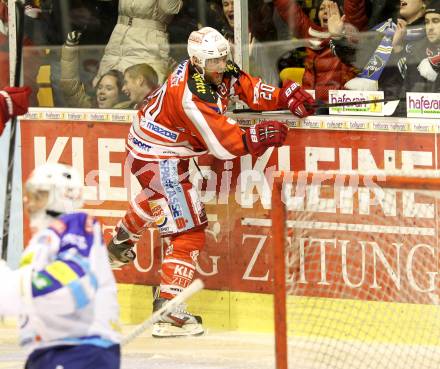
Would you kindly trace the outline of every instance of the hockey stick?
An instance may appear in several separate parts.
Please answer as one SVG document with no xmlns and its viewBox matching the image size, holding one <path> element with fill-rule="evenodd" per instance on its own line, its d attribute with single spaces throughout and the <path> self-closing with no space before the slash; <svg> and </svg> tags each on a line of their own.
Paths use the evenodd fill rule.
<svg viewBox="0 0 440 369">
<path fill-rule="evenodd" d="M 16 129 L 17 127 L 17 117 L 13 116 L 11 120 L 10 131 L 9 148 L 7 168 L 6 191 L 3 224 L 2 249 L 1 258 L 6 261 L 9 236 L 10 214 L 11 209 L 12 191 L 13 173 L 15 154 Z M 24 30 L 24 6 L 20 0 L 15 1 L 16 21 L 17 26 L 16 29 L 16 55 L 14 75 L 14 87 L 20 86 L 22 58 L 22 50 Z"/>
<path fill-rule="evenodd" d="M 203 281 L 199 279 L 195 279 L 192 283 L 179 294 L 174 298 L 170 300 L 165 304 L 158 310 L 152 314 L 149 318 L 139 325 L 134 329 L 127 335 L 123 337 L 120 344 L 123 347 L 129 344 L 147 329 L 155 323 L 160 320 L 162 316 L 171 312 L 180 304 L 184 302 L 193 295 L 203 289 L 204 285 Z"/>
<path fill-rule="evenodd" d="M 148 328 L 158 321 L 159 321 L 162 316 L 173 311 L 178 305 L 185 301 L 194 294 L 204 288 L 204 284 L 201 279 L 196 279 L 186 288 L 182 292 L 162 306 L 161 308 L 152 314 L 150 318 L 149 318 L 139 325 L 130 333 L 121 340 L 121 346 L 127 345 Z"/>
<path fill-rule="evenodd" d="M 386 98 L 382 99 L 377 99 L 361 101 L 340 102 L 336 103 L 318 103 L 308 106 L 313 109 L 337 107 L 350 106 L 369 104 L 375 104 L 385 102 L 383 109 L 384 116 L 389 116 L 393 114 L 398 105 L 400 101 L 404 101 L 404 99 L 394 98 Z M 291 113 L 289 110 L 273 110 L 267 111 L 248 109 L 234 109 L 233 112 L 234 114 L 249 113 L 256 113 L 265 115 L 270 114 Z"/>
</svg>

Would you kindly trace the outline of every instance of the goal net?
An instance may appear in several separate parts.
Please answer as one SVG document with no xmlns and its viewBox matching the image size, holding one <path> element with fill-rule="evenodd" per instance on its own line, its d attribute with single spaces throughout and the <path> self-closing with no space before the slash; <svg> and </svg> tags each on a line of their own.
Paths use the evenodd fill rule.
<svg viewBox="0 0 440 369">
<path fill-rule="evenodd" d="M 274 295 L 277 369 L 296 368 L 301 369 L 390 368 L 440 368 L 440 298 L 438 294 L 439 240 L 438 234 L 440 179 L 439 172 L 424 170 L 388 175 L 384 171 L 370 174 L 321 172 L 317 173 L 281 173 L 274 182 L 272 197 L 272 212 L 274 271 Z"/>
</svg>

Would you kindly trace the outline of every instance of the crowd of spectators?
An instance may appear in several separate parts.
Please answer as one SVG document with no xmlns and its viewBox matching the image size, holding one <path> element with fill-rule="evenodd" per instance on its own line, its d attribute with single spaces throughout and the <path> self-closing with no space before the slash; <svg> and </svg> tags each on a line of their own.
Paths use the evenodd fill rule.
<svg viewBox="0 0 440 369">
<path fill-rule="evenodd" d="M 316 100 L 328 102 L 328 91 L 342 89 L 384 91 L 385 97 L 404 97 L 406 92 L 437 92 L 440 83 L 436 80 L 440 65 L 440 4 L 438 0 L 249 0 L 249 70 L 254 75 L 259 75 L 265 82 L 280 85 L 287 79 L 296 80 L 306 88 L 315 91 Z M 37 97 L 40 67 L 49 63 L 51 67 L 49 76 L 54 106 L 114 108 L 132 109 L 138 107 L 146 95 L 162 83 L 180 61 L 187 58 L 185 44 L 190 32 L 204 26 L 216 28 L 229 40 L 234 50 L 234 0 L 26 0 L 25 41 L 24 62 L 24 81 L 34 89 L 34 95 L 31 103 L 35 106 L 51 106 Z M 2 84 L 8 83 L 8 47 L 7 0 L 0 0 L 0 64 Z"/>
</svg>

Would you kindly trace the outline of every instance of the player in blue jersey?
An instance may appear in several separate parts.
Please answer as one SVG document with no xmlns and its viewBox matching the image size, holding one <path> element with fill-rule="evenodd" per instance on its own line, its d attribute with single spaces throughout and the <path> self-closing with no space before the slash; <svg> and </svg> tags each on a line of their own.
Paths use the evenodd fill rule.
<svg viewBox="0 0 440 369">
<path fill-rule="evenodd" d="M 23 253 L 19 269 L 12 271 L 4 261 L 0 262 L 0 280 L 8 282 L 0 284 L 0 314 L 9 314 L 20 315 L 20 343 L 30 351 L 25 369 L 120 369 L 120 356 L 119 335 L 115 329 L 119 312 L 116 293 L 116 284 L 108 260 L 107 250 L 103 244 L 100 224 L 94 218 L 83 212 L 76 211 L 83 205 L 82 191 L 83 185 L 77 172 L 70 166 L 59 164 L 46 164 L 35 169 L 26 183 L 24 203 L 30 218 L 31 227 L 35 233 Z"/>
</svg>

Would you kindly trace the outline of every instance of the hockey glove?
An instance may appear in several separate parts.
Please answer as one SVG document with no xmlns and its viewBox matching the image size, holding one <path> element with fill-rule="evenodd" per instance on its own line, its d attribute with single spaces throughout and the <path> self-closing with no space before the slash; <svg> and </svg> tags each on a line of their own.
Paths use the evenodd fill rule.
<svg viewBox="0 0 440 369">
<path fill-rule="evenodd" d="M 23 87 L 6 87 L 2 90 L 0 90 L 0 123 L 4 124 L 9 120 L 11 116 L 23 115 L 28 111 L 29 101 L 28 102 L 31 91 L 30 87 L 25 86 Z"/>
<path fill-rule="evenodd" d="M 440 69 L 440 55 L 436 55 L 436 56 L 425 58 L 419 63 L 418 68 L 417 68 L 421 76 L 429 81 L 433 82 L 437 79 L 438 73 Z"/>
<path fill-rule="evenodd" d="M 304 90 L 301 86 L 294 82 L 286 80 L 280 92 L 278 100 L 278 105 L 281 109 L 287 107 L 292 113 L 298 117 L 303 118 L 308 116 L 314 113 L 315 109 L 310 106 L 316 103 L 311 95 Z"/>
<path fill-rule="evenodd" d="M 76 46 L 78 45 L 82 34 L 82 32 L 74 30 L 75 31 L 72 31 L 67 34 L 66 45 L 71 47 Z"/>
<path fill-rule="evenodd" d="M 287 126 L 285 124 L 278 121 L 262 121 L 249 128 L 242 136 L 245 146 L 250 154 L 257 156 L 261 155 L 270 147 L 277 147 L 282 146 L 286 138 L 288 130 Z"/>
</svg>

